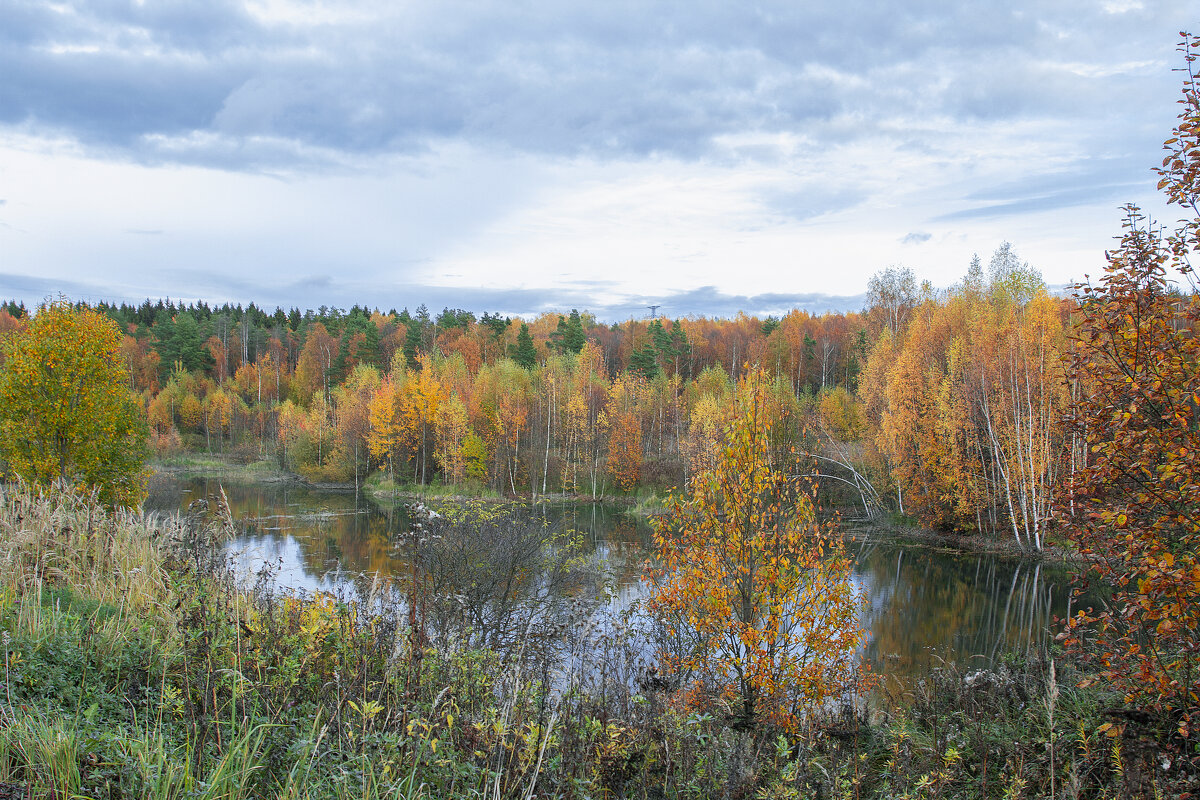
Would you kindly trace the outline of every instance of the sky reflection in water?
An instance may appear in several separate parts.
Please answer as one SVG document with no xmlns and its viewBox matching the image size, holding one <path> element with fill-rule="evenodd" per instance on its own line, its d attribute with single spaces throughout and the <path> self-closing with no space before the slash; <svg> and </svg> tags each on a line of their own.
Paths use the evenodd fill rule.
<svg viewBox="0 0 1200 800">
<path fill-rule="evenodd" d="M 1068 611 L 1070 575 L 1060 567 L 972 554 L 951 554 L 881 542 L 855 544 L 854 582 L 868 598 L 863 621 L 870 633 L 863 655 L 888 686 L 906 686 L 945 659 L 970 668 L 988 666 L 1007 653 L 1027 651 L 1047 641 L 1047 630 Z M 408 530 L 410 519 L 405 510 L 385 511 L 351 492 L 333 492 L 286 484 L 246 485 L 225 482 L 224 486 L 234 517 L 246 527 L 231 545 L 239 571 L 250 577 L 269 567 L 279 587 L 310 592 L 335 590 L 356 576 L 403 576 L 409 570 L 394 534 Z M 624 607 L 642 594 L 638 580 L 651 533 L 645 522 L 602 506 L 567 506 L 542 509 L 551 522 L 561 521 L 584 534 L 586 552 L 602 562 L 616 591 L 610 605 Z M 170 512 L 219 491 L 218 481 L 158 479 L 146 508 Z"/>
</svg>

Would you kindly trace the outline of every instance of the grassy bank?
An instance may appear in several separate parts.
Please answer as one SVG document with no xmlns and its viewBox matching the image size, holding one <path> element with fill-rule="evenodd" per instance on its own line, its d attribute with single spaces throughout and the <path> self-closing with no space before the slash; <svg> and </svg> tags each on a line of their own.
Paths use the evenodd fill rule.
<svg viewBox="0 0 1200 800">
<path fill-rule="evenodd" d="M 848 538 L 855 541 L 878 539 L 890 542 L 898 542 L 949 553 L 986 553 L 1011 558 L 1033 558 L 1058 563 L 1074 563 L 1078 561 L 1075 551 L 1066 542 L 1054 537 L 1049 537 L 1041 551 L 1033 551 L 1023 548 L 1012 538 L 999 538 L 978 534 L 966 534 L 929 529 L 911 518 L 891 513 L 873 521 L 854 520 L 842 523 L 841 529 Z"/>
<path fill-rule="evenodd" d="M 375 472 L 364 483 L 362 489 L 373 501 L 384 507 L 401 505 L 414 500 L 446 502 L 482 501 L 489 503 L 531 503 L 530 495 L 514 496 L 498 492 L 478 482 L 469 481 L 457 484 L 444 484 L 437 479 L 427 484 L 393 481 L 381 472 Z M 601 498 L 583 495 L 553 493 L 532 498 L 532 502 L 556 505 L 569 504 L 590 505 L 600 503 L 636 516 L 648 517 L 662 512 L 665 508 L 662 495 L 653 490 L 644 488 L 630 494 L 605 496 Z"/>
<path fill-rule="evenodd" d="M 931 530 L 908 518 L 893 514 L 873 522 L 849 521 L 841 529 L 853 540 L 880 538 L 948 552 L 992 553 L 1013 558 L 1034 557 L 1056 562 L 1073 562 L 1073 552 L 1061 542 L 1051 538 L 1043 552 L 1033 553 L 1022 549 L 1010 538 L 999 539 L 980 535 L 965 535 Z M 236 459 L 218 454 L 193 453 L 158 459 L 150 465 L 155 472 L 184 478 L 207 477 L 242 483 L 264 483 L 293 482 L 315 487 L 343 490 L 354 489 L 353 483 L 314 483 L 297 474 L 281 470 L 275 461 L 264 458 L 243 464 Z M 490 503 L 529 502 L 529 495 L 515 497 L 498 492 L 478 482 L 444 484 L 437 480 L 427 484 L 390 480 L 385 473 L 377 471 L 365 479 L 359 488 L 382 508 L 392 508 L 416 501 L 458 502 L 481 501 Z M 552 494 L 536 498 L 535 502 L 592 504 L 598 502 L 620 509 L 631 515 L 648 519 L 665 512 L 666 493 L 647 487 L 640 487 L 631 493 L 606 496 L 598 500 L 589 496 Z"/>
<path fill-rule="evenodd" d="M 1132 790 L 1178 797 L 1189 785 L 1160 735 L 1128 721 L 1120 737 L 1104 735 L 1121 701 L 1096 688 L 1076 689 L 1079 676 L 1068 665 L 1043 659 L 967 674 L 950 665 L 930 676 L 914 693 L 852 712 L 814 714 L 804 732 L 789 737 L 763 727 L 748 731 L 725 728 L 718 697 L 710 713 L 689 712 L 674 692 L 638 671 L 633 634 L 553 626 L 511 642 L 466 649 L 467 628 L 452 638 L 412 631 L 403 601 L 404 586 L 362 585 L 354 596 L 280 597 L 264 583 L 250 590 L 234 586 L 216 553 L 231 524 L 223 512 L 184 521 L 109 514 L 87 500 L 9 488 L 0 503 L 0 634 L 4 649 L 4 682 L 0 694 L 0 790 L 9 796 L 114 798 L 635 797 L 1119 797 Z M 576 646 L 590 636 L 587 653 Z"/>
<path fill-rule="evenodd" d="M 156 459 L 149 464 L 150 469 L 157 473 L 175 475 L 186 478 L 193 477 L 207 477 L 249 483 L 257 482 L 302 481 L 301 477 L 280 468 L 275 460 L 270 458 L 257 458 L 248 461 L 219 454 L 197 453 L 183 453 Z"/>
<path fill-rule="evenodd" d="M 413 500 L 431 499 L 441 501 L 454 501 L 477 500 L 496 502 L 502 502 L 506 500 L 501 494 L 478 483 L 444 484 L 437 480 L 427 484 L 393 481 L 380 471 L 371 474 L 363 484 L 363 491 L 377 504 L 385 507 L 402 505 Z"/>
<path fill-rule="evenodd" d="M 184 477 L 209 477 L 245 483 L 290 481 L 320 488 L 354 489 L 354 482 L 327 482 L 308 480 L 303 475 L 283 470 L 274 459 L 262 458 L 246 461 L 230 455 L 202 453 L 184 453 L 155 459 L 149 466 L 156 473 Z M 476 480 L 447 485 L 436 478 L 427 484 L 391 479 L 383 471 L 375 471 L 363 480 L 360 489 L 382 506 L 399 505 L 409 501 L 431 499 L 445 501 L 528 502 L 531 496 L 504 494 Z M 585 495 L 559 494 L 537 495 L 534 502 L 573 503 L 589 504 L 600 502 L 609 505 L 626 507 L 630 513 L 646 516 L 661 512 L 663 505 L 662 494 L 652 489 L 640 488 L 633 493 L 610 495 L 598 498 Z"/>
</svg>

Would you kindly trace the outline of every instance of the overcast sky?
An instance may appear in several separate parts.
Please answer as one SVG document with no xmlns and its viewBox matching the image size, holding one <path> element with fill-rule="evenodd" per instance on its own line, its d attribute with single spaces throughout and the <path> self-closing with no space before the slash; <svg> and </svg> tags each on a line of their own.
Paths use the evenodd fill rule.
<svg viewBox="0 0 1200 800">
<path fill-rule="evenodd" d="M 1175 117 L 1180 90 L 1178 31 L 1197 26 L 1195 1 L 1103 0 L 736 2 L 449 0 L 190 2 L 0 0 L 0 296 L 32 303 L 61 292 L 74 299 L 139 301 L 147 297 L 289 306 L 455 307 L 518 314 L 586 307 L 609 321 L 644 315 L 650 302 L 671 316 L 859 308 L 871 273 L 901 263 L 940 287 L 958 281 L 975 251 L 984 259 L 1005 239 L 1053 285 L 1097 274 L 1122 218 L 1118 206 L 1133 201 L 1173 220 L 1156 196 L 1153 172 Z"/>
</svg>

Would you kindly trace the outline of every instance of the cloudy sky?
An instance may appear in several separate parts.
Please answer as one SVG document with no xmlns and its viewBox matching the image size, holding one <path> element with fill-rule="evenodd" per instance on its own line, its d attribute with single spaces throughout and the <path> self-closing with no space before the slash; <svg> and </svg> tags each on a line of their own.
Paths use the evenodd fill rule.
<svg viewBox="0 0 1200 800">
<path fill-rule="evenodd" d="M 1172 219 L 1156 197 L 1152 172 L 1176 114 L 1179 30 L 1197 27 L 1195 0 L 960 0 L 843 0 L 835 2 L 444 0 L 202 2 L 0 0 L 0 296 L 32 303 L 59 292 L 84 300 L 198 299 L 287 306 L 460 307 L 523 314 L 580 307 L 613 321 L 643 315 L 650 302 L 672 316 L 858 308 L 871 273 L 901 263 L 940 287 L 955 283 L 976 251 L 985 259 L 1006 239 L 1054 285 L 1097 274 L 1130 200 Z"/>
</svg>

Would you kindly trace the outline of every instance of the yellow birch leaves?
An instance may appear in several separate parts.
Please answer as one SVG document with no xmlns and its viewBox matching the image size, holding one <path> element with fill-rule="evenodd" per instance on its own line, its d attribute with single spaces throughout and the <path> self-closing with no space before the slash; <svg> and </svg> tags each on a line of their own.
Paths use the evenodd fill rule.
<svg viewBox="0 0 1200 800">
<path fill-rule="evenodd" d="M 139 404 L 131 392 L 129 373 L 121 353 L 122 335 L 114 322 L 91 310 L 76 310 L 62 300 L 43 305 L 24 331 L 14 333 L 3 341 L 4 365 L 0 372 L 0 456 L 8 472 L 27 480 L 48 483 L 58 480 L 80 489 L 95 488 L 106 505 L 135 506 L 143 497 L 146 422 Z"/>
<path fill-rule="evenodd" d="M 770 466 L 765 378 L 754 372 L 739 387 L 737 415 L 727 429 L 715 465 L 695 475 L 690 498 L 671 498 L 668 514 L 656 523 L 655 544 L 656 563 L 647 572 L 652 594 L 648 605 L 670 635 L 658 652 L 662 667 L 679 682 L 690 704 L 732 703 L 732 715 L 748 725 L 763 721 L 790 731 L 798 726 L 805 710 L 845 690 L 858 679 L 855 651 L 863 635 L 858 623 L 859 600 L 849 580 L 849 562 L 841 541 L 830 527 L 817 523 L 810 498 L 795 481 Z"/>
</svg>

